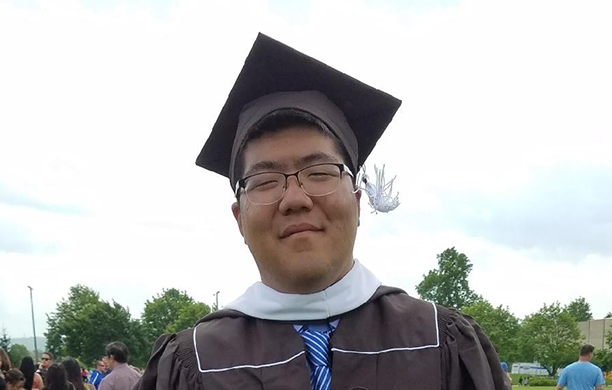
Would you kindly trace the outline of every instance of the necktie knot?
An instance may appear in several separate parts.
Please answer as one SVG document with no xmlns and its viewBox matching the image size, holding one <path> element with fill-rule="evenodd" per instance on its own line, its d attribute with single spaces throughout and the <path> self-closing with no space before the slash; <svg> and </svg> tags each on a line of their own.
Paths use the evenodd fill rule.
<svg viewBox="0 0 612 390">
<path fill-rule="evenodd" d="M 310 368 L 310 376 L 311 386 L 313 390 L 329 390 L 331 381 L 330 357 L 329 344 L 331 333 L 330 331 L 320 331 L 308 329 L 304 327 L 300 332 L 305 344 L 306 355 Z"/>
</svg>

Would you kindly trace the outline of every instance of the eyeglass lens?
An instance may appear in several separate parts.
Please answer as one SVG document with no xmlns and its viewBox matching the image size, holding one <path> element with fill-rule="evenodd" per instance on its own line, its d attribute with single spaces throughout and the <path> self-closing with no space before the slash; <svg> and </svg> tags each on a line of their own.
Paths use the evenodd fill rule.
<svg viewBox="0 0 612 390">
<path fill-rule="evenodd" d="M 307 194 L 313 196 L 323 196 L 333 193 L 339 185 L 342 174 L 341 168 L 335 164 L 318 164 L 303 169 L 294 174 L 290 175 L 274 172 L 268 172 L 255 175 L 247 179 L 245 186 L 245 190 L 248 200 L 255 204 L 270 204 L 279 200 L 283 197 L 287 182 L 289 176 L 297 175 L 299 183 Z"/>
</svg>

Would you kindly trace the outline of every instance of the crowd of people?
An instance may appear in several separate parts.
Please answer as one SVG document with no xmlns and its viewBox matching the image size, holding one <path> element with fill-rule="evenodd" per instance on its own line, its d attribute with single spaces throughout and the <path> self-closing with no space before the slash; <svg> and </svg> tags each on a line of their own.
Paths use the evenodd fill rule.
<svg viewBox="0 0 612 390">
<path fill-rule="evenodd" d="M 106 346 L 104 356 L 95 361 L 95 368 L 89 372 L 74 358 L 68 357 L 62 359 L 60 363 L 55 363 L 53 354 L 45 351 L 40 362 L 37 366 L 31 356 L 27 356 L 22 359 L 19 368 L 13 367 L 8 355 L 4 349 L 0 347 L 0 390 L 127 390 L 132 388 L 140 378 L 141 374 L 136 368 L 126 365 L 129 353 L 126 345 L 120 342 L 112 342 Z"/>
</svg>

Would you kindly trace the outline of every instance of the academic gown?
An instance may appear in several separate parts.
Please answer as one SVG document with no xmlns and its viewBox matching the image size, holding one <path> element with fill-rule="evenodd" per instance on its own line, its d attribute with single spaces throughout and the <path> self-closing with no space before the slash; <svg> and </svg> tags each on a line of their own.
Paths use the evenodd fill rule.
<svg viewBox="0 0 612 390">
<path fill-rule="evenodd" d="M 134 390 L 252 390 L 310 390 L 309 371 L 303 341 L 293 325 L 340 320 L 330 340 L 332 377 L 331 390 L 357 389 L 376 390 L 410 389 L 427 390 L 508 390 L 498 357 L 491 343 L 473 319 L 454 310 L 410 297 L 403 290 L 384 286 L 356 260 L 354 267 L 341 281 L 320 293 L 298 295 L 277 293 L 261 283 L 254 285 L 239 299 L 226 307 L 201 319 L 194 327 L 178 333 L 162 335 L 156 342 L 144 375 Z"/>
</svg>

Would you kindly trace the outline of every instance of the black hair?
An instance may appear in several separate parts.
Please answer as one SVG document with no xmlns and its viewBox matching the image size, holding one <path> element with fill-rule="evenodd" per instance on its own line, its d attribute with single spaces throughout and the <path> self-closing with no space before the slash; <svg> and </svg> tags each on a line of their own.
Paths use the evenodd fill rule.
<svg viewBox="0 0 612 390">
<path fill-rule="evenodd" d="M 244 173 L 245 168 L 244 163 L 244 152 L 249 142 L 260 138 L 265 135 L 300 126 L 310 127 L 320 132 L 333 140 L 334 144 L 344 163 L 352 170 L 354 169 L 351 162 L 349 155 L 341 141 L 325 123 L 313 115 L 305 111 L 292 108 L 287 108 L 274 111 L 264 116 L 250 129 L 239 147 L 234 168 L 234 178 L 241 178 Z M 355 178 L 357 172 L 352 172 Z"/>
<path fill-rule="evenodd" d="M 76 390 L 85 390 L 84 383 L 83 385 L 83 380 L 81 368 L 78 362 L 73 358 L 68 358 L 64 359 L 60 364 L 65 368 L 68 381 L 73 384 Z"/>
<path fill-rule="evenodd" d="M 129 352 L 127 347 L 124 343 L 117 341 L 107 344 L 105 350 L 106 356 L 112 356 L 117 363 L 127 363 Z"/>
<path fill-rule="evenodd" d="M 69 386 L 67 379 L 66 371 L 63 365 L 58 364 L 54 362 L 47 370 L 44 381 L 45 385 L 44 390 L 67 390 Z"/>
<path fill-rule="evenodd" d="M 7 384 L 6 386 L 6 382 L 2 375 L 0 375 L 0 390 L 6 390 Z"/>
<path fill-rule="evenodd" d="M 594 347 L 592 345 L 588 344 L 585 345 L 580 348 L 580 356 L 587 356 L 594 351 Z"/>
<path fill-rule="evenodd" d="M 36 370 L 32 357 L 27 356 L 22 359 L 20 366 L 20 370 L 23 374 L 25 378 L 24 388 L 27 390 L 31 390 L 32 388 L 34 377 Z"/>
</svg>

